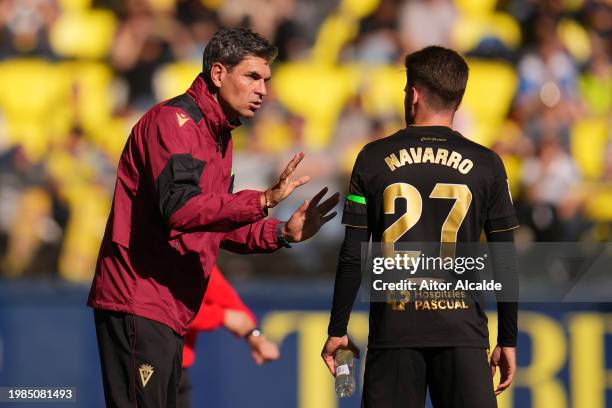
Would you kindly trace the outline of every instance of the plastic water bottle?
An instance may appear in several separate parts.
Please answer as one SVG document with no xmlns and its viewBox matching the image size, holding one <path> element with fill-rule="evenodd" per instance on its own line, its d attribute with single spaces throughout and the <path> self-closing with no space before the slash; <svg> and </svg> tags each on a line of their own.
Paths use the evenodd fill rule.
<svg viewBox="0 0 612 408">
<path fill-rule="evenodd" d="M 348 397 L 354 393 L 355 389 L 354 360 L 354 356 L 353 351 L 341 349 L 336 352 L 335 357 L 336 368 L 335 383 L 335 388 L 337 396 L 341 398 Z"/>
</svg>

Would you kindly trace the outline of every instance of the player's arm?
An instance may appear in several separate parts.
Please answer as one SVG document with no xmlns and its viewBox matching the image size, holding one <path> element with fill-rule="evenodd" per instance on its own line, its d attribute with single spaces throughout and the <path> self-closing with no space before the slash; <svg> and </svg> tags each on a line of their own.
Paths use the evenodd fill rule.
<svg viewBox="0 0 612 408">
<path fill-rule="evenodd" d="M 339 259 L 336 274 L 332 307 L 328 329 L 328 338 L 323 348 L 321 355 L 331 373 L 335 375 L 335 361 L 334 356 L 337 350 L 344 348 L 351 349 L 358 358 L 359 350 L 348 337 L 347 328 L 353 305 L 361 283 L 361 247 L 363 242 L 368 242 L 370 238 L 367 217 L 367 208 L 363 178 L 366 173 L 363 149 L 358 157 L 353 170 L 348 194 L 344 208 L 342 223 L 346 225 L 345 230 L 345 237 L 340 250 Z"/>
<path fill-rule="evenodd" d="M 350 348 L 359 358 L 359 350 L 348 337 L 347 328 L 353 305 L 361 283 L 361 244 L 369 240 L 368 229 L 347 226 L 345 230 L 345 238 L 341 247 L 335 281 L 332 308 L 328 329 L 328 339 L 325 344 L 322 353 L 322 357 L 333 375 L 335 372 L 335 363 L 334 356 L 336 351 L 341 348 Z"/>
<path fill-rule="evenodd" d="M 497 396 L 511 385 L 516 371 L 516 348 L 518 328 L 518 284 L 516 254 L 512 229 L 507 231 L 491 232 L 487 233 L 493 267 L 493 275 L 495 281 L 502 284 L 502 291 L 497 294 L 498 330 L 497 345 L 492 352 L 490 362 L 492 375 L 494 375 L 498 366 L 500 370 L 500 382 L 494 392 Z"/>
<path fill-rule="evenodd" d="M 213 303 L 223 308 L 224 312 L 224 317 L 223 324 L 225 328 L 237 336 L 243 337 L 250 348 L 252 357 L 257 365 L 276 360 L 280 357 L 278 346 L 266 338 L 266 336 L 257 329 L 257 321 L 255 316 L 251 310 L 247 307 L 233 287 L 225 278 L 218 268 L 215 265 L 211 279 L 211 283 L 214 274 L 215 283 L 213 295 L 207 299 L 205 294 L 205 300 L 208 304 Z"/>
<path fill-rule="evenodd" d="M 489 188 L 490 193 L 487 205 L 487 216 L 485 224 L 485 231 L 491 254 L 494 280 L 502 285 L 502 291 L 497 293 L 498 327 L 498 333 L 497 344 L 491 356 L 490 364 L 493 376 L 498 366 L 501 376 L 500 383 L 494 392 L 498 395 L 511 385 L 516 371 L 516 347 L 518 328 L 518 305 L 519 287 L 516 254 L 513 232 L 518 226 L 512 201 L 505 170 L 500 158 L 495 154 L 493 162 L 492 178 Z"/>
<path fill-rule="evenodd" d="M 190 330 L 196 330 L 211 331 L 222 326 L 235 335 L 244 338 L 251 350 L 252 357 L 258 365 L 278 359 L 280 355 L 277 345 L 269 340 L 259 331 L 254 335 L 257 324 L 256 318 L 252 311 L 247 307 L 233 287 L 225 278 L 215 264 L 212 271 L 209 283 L 202 306 L 196 317 L 190 326 Z"/>
</svg>

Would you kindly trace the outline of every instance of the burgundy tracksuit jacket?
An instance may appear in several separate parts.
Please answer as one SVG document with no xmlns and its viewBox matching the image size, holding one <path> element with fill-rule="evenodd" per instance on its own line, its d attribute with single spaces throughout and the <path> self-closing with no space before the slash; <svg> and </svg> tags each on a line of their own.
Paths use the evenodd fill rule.
<svg viewBox="0 0 612 408">
<path fill-rule="evenodd" d="M 113 202 L 106 228 L 87 305 L 94 308 L 129 313 L 163 323 L 184 336 L 201 304 L 219 247 L 241 253 L 270 252 L 279 248 L 276 235 L 278 220 L 266 219 L 260 203 L 260 191 L 245 190 L 232 194 L 232 148 L 231 131 L 235 126 L 229 123 L 220 107 L 208 90 L 204 81 L 199 75 L 185 94 L 159 104 L 150 109 L 133 128 L 119 162 Z"/>
</svg>

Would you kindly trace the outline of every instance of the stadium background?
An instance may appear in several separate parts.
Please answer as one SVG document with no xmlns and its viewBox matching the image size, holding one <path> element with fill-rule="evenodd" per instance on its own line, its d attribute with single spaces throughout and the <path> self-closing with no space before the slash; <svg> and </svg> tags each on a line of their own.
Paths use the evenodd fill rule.
<svg viewBox="0 0 612 408">
<path fill-rule="evenodd" d="M 131 126 L 150 105 L 183 92 L 200 69 L 203 46 L 219 26 L 247 25 L 274 41 L 280 50 L 263 110 L 234 132 L 236 188 L 266 188 L 295 151 L 307 152 L 300 171 L 314 178 L 272 214 L 283 219 L 303 200 L 325 185 L 344 194 L 353 161 L 362 145 L 403 127 L 403 55 L 433 43 L 455 48 L 467 56 L 471 71 L 466 95 L 455 125 L 467 137 L 495 149 L 504 159 L 522 227 L 517 232 L 518 241 L 609 241 L 612 234 L 611 54 L 612 6 L 609 1 L 573 0 L 333 0 L 0 0 L 0 386 L 77 386 L 78 406 L 102 406 L 102 392 L 91 315 L 84 303 L 111 200 L 116 163 Z M 276 407 L 323 408 L 358 406 L 356 396 L 340 405 L 334 398 L 332 381 L 318 355 L 324 339 L 337 253 L 343 231 L 336 219 L 312 241 L 272 255 L 246 257 L 222 255 L 219 265 L 256 313 L 269 336 L 281 343 L 282 360 L 263 368 L 253 366 L 244 344 L 224 332 L 201 335 L 194 374 L 196 407 Z M 518 377 L 514 387 L 500 399 L 500 407 L 612 407 L 612 307 L 604 303 L 564 304 L 536 303 L 522 306 Z M 365 315 L 356 313 L 351 330 L 363 345 L 367 329 Z"/>
</svg>

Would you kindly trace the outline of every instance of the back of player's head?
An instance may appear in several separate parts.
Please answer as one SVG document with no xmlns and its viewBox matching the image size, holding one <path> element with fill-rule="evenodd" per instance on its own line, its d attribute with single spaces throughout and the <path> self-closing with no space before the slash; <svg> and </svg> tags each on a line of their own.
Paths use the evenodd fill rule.
<svg viewBox="0 0 612 408">
<path fill-rule="evenodd" d="M 407 89 L 414 87 L 422 92 L 426 105 L 435 111 L 441 111 L 456 110 L 464 95 L 468 77 L 468 66 L 464 59 L 455 51 L 439 46 L 430 46 L 418 51 L 407 55 L 405 59 L 405 66 L 407 70 Z"/>
<path fill-rule="evenodd" d="M 227 29 L 222 29 L 216 32 L 206 47 L 203 54 L 203 65 L 202 74 L 207 83 L 210 84 L 210 74 L 213 64 L 216 62 L 223 64 L 229 72 L 245 58 L 249 56 L 256 56 L 264 59 L 269 63 L 273 61 L 277 54 L 277 48 L 263 37 L 247 28 L 241 27 Z"/>
</svg>

